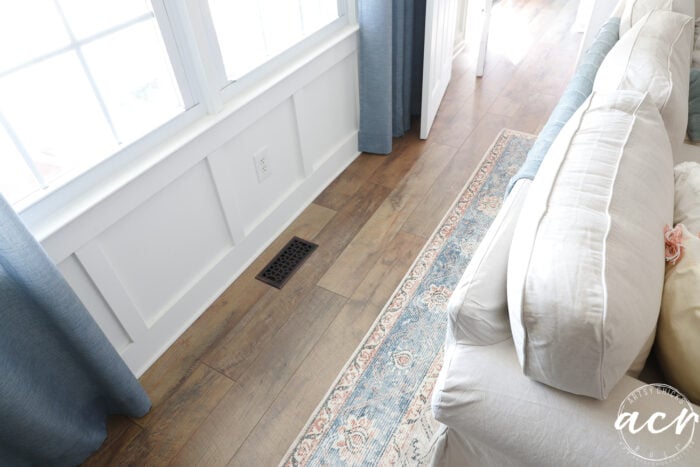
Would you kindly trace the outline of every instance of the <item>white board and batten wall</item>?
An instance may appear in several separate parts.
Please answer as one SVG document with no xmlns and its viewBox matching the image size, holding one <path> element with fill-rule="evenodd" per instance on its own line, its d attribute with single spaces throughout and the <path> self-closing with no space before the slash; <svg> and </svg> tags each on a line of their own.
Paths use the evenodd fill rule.
<svg viewBox="0 0 700 467">
<path fill-rule="evenodd" d="M 232 99 L 221 112 L 198 121 L 181 136 L 158 147 L 161 154 L 131 173 L 126 182 L 103 188 L 100 197 L 80 199 L 80 208 L 52 213 L 47 220 L 33 214 L 22 217 L 133 373 L 139 377 L 169 347 L 322 190 L 358 156 L 357 143 L 359 113 L 357 25 L 350 25 L 294 62 L 289 68 Z M 456 25 L 463 42 L 467 0 L 439 0 L 438 5 L 448 5 L 450 14 L 440 16 L 448 31 L 442 42 L 450 50 L 442 55 L 442 64 L 451 62 L 453 41 L 460 50 L 463 44 L 453 36 Z M 261 177 L 253 159 L 263 154 L 269 171 Z M 433 114 L 440 104 L 436 96 Z"/>
<path fill-rule="evenodd" d="M 299 67 L 267 87 L 264 92 L 214 122 L 171 153 L 72 220 L 46 233 L 29 221 L 28 225 L 134 374 L 140 376 L 235 279 L 284 228 L 358 155 L 357 27 L 353 27 L 327 45 Z M 256 154 L 265 154 L 269 168 L 268 175 L 260 181 L 253 160 Z"/>
</svg>

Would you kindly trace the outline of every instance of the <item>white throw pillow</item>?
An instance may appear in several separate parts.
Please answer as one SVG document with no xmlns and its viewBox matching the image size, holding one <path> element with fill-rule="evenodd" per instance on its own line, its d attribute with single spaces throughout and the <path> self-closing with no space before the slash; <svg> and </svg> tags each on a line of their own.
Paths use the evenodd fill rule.
<svg viewBox="0 0 700 467">
<path fill-rule="evenodd" d="M 509 256 L 507 287 L 510 322 L 517 353 L 525 374 L 536 380 L 569 392 L 603 399 L 631 366 L 654 330 L 660 308 L 664 269 L 664 226 L 672 221 L 673 201 L 673 165 L 670 145 L 659 113 L 650 96 L 634 91 L 619 91 L 611 93 L 593 93 L 562 129 L 546 156 L 533 182 L 517 223 Z"/>
<path fill-rule="evenodd" d="M 518 217 L 529 188 L 530 180 L 522 179 L 515 184 L 475 252 L 448 303 L 448 318 L 449 334 L 456 343 L 474 345 L 490 345 L 507 339 L 511 335 L 507 309 L 506 282 L 508 255 L 513 234 Z"/>
<path fill-rule="evenodd" d="M 625 5 L 621 18 L 619 35 L 621 37 L 630 29 L 642 18 L 651 11 L 657 9 L 671 11 L 684 14 L 690 17 L 695 17 L 695 0 L 628 0 Z"/>
<path fill-rule="evenodd" d="M 593 88 L 594 91 L 605 92 L 624 89 L 648 92 L 662 115 L 674 152 L 684 142 L 688 118 L 689 73 L 694 33 L 694 18 L 678 13 L 659 10 L 653 10 L 633 26 L 610 51 L 603 61 L 597 73 Z"/>
<path fill-rule="evenodd" d="M 679 164 L 674 168 L 675 184 L 674 215 L 674 224 L 683 224 L 692 232 L 696 234 L 700 233 L 700 165 L 696 162 L 684 162 Z"/>
</svg>

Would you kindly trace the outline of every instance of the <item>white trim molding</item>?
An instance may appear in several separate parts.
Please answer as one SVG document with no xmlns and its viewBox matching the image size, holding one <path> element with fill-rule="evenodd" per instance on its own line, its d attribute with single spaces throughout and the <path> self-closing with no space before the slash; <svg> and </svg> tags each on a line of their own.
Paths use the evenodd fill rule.
<svg viewBox="0 0 700 467">
<path fill-rule="evenodd" d="M 357 157 L 358 110 L 357 105 L 357 26 L 353 24 L 337 29 L 331 38 L 289 61 L 287 66 L 235 94 L 215 115 L 202 115 L 144 156 L 116 168 L 104 183 L 91 186 L 69 203 L 46 210 L 22 212 L 23 218 L 135 374 L 140 376 L 328 184 Z M 258 182 L 252 157 L 265 147 L 271 172 L 269 178 Z"/>
</svg>

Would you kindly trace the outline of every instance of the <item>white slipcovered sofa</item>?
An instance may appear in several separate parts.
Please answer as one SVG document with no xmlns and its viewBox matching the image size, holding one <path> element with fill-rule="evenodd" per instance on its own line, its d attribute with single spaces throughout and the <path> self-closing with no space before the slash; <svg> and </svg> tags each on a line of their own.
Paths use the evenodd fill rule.
<svg viewBox="0 0 700 467">
<path fill-rule="evenodd" d="M 700 425 L 691 416 L 680 436 L 671 429 L 624 435 L 619 425 L 621 413 L 638 411 L 641 421 L 655 413 L 674 414 L 673 403 L 700 414 L 700 408 L 675 394 L 644 387 L 648 383 L 664 382 L 652 349 L 664 284 L 664 224 L 674 225 L 674 164 L 689 160 L 700 161 L 700 148 L 684 143 L 688 109 L 688 78 L 694 43 L 695 6 L 692 0 L 623 0 L 612 15 L 622 17 L 620 40 L 610 49 L 596 74 L 592 92 L 555 135 L 532 181 L 524 178 L 515 182 L 499 213 L 473 257 L 450 302 L 444 364 L 432 396 L 432 412 L 441 425 L 434 439 L 432 464 L 436 466 L 602 466 L 650 465 L 662 461 L 669 465 L 700 466 L 700 438 L 700 432 Z"/>
</svg>

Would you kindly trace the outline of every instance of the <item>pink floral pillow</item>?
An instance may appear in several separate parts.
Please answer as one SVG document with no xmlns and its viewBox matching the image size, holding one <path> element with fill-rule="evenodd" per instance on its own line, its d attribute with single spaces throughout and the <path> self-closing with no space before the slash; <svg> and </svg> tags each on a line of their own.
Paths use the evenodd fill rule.
<svg viewBox="0 0 700 467">
<path fill-rule="evenodd" d="M 658 323 L 656 341 L 658 358 L 663 372 L 669 382 L 695 403 L 700 403 L 700 239 L 696 233 L 692 233 L 681 223 L 674 228 L 666 227 L 665 232 L 667 262 L 661 310 Z"/>
</svg>

